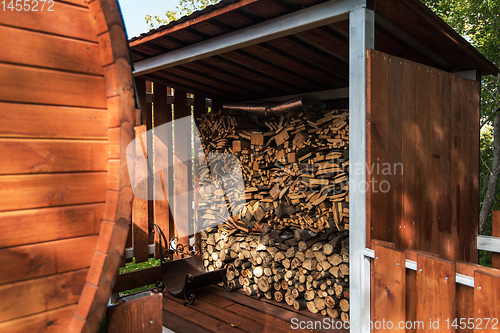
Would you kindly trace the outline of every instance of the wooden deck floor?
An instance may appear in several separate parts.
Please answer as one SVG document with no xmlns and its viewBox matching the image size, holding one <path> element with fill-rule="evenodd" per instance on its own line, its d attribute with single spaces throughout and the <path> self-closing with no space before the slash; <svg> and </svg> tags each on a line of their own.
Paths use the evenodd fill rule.
<svg viewBox="0 0 500 333">
<path fill-rule="evenodd" d="M 184 305 L 184 300 L 172 297 L 168 292 L 164 292 L 163 305 L 163 326 L 169 330 L 178 333 L 234 332 L 250 332 L 254 333 L 269 332 L 333 332 L 347 332 L 349 330 L 329 328 L 323 325 L 320 330 L 317 321 L 323 322 L 325 317 L 318 314 L 313 314 L 306 310 L 296 311 L 285 303 L 253 298 L 236 291 L 231 293 L 227 292 L 222 288 L 215 286 L 211 286 L 195 293 L 196 299 L 194 306 Z M 292 325 L 293 318 L 298 318 L 293 322 L 302 321 L 304 326 L 309 322 L 316 322 L 316 329 L 296 329 L 298 324 Z"/>
</svg>

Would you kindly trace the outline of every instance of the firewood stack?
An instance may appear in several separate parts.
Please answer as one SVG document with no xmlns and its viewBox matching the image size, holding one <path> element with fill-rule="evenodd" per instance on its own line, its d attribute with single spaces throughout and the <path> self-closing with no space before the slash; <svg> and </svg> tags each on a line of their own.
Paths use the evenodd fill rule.
<svg viewBox="0 0 500 333">
<path fill-rule="evenodd" d="M 236 289 L 243 288 L 246 294 L 285 302 L 297 310 L 304 309 L 346 321 L 349 317 L 349 276 L 348 145 L 348 111 L 331 110 L 310 114 L 306 112 L 292 113 L 255 122 L 240 113 L 229 111 L 212 112 L 197 121 L 202 146 L 195 147 L 196 165 L 200 188 L 196 222 L 201 230 L 201 245 L 205 268 L 210 271 L 228 265 L 227 281 Z"/>
</svg>

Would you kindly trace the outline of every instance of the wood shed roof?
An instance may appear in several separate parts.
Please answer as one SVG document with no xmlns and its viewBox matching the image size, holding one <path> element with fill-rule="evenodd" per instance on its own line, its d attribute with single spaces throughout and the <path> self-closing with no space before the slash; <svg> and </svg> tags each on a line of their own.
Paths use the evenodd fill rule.
<svg viewBox="0 0 500 333">
<path fill-rule="evenodd" d="M 200 93 L 207 97 L 229 101 L 244 101 L 335 89 L 348 87 L 349 30 L 348 17 L 344 16 L 332 23 L 321 25 L 313 25 L 308 29 L 287 35 L 246 44 L 239 47 L 192 58 L 186 61 L 157 68 L 140 69 L 135 76 L 194 93 Z M 375 11 L 375 48 L 380 51 L 451 72 L 476 70 L 483 75 L 498 73 L 499 69 L 418 0 L 369 0 L 367 6 Z M 280 18 L 293 20 L 293 13 L 340 1 L 308 0 L 223 0 L 218 4 L 129 40 L 133 58 L 139 68 L 142 60 L 150 61 L 172 51 L 176 51 L 255 26 L 272 22 Z"/>
</svg>

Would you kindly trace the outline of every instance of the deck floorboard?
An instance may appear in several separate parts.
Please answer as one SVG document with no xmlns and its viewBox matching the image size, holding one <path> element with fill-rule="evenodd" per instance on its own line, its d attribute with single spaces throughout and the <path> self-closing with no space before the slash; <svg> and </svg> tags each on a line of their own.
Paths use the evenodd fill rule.
<svg viewBox="0 0 500 333">
<path fill-rule="evenodd" d="M 293 318 L 303 322 L 322 322 L 326 318 L 318 314 L 314 314 L 305 310 L 297 311 L 284 303 L 279 303 L 275 301 L 250 297 L 237 291 L 230 293 L 219 287 L 210 286 L 195 292 L 196 300 L 194 306 L 184 305 L 183 299 L 173 297 L 168 292 L 164 292 L 163 309 L 163 326 L 176 333 L 237 332 L 259 333 L 264 332 L 316 332 L 320 333 L 332 331 L 333 327 L 329 328 L 316 326 L 316 329 L 297 329 L 297 325 L 292 325 Z M 335 329 L 336 332 L 347 332 L 349 330 Z"/>
</svg>

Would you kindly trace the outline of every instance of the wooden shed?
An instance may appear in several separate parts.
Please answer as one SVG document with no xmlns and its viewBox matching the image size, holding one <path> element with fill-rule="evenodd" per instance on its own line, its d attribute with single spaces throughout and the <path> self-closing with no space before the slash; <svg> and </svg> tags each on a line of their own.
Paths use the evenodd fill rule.
<svg viewBox="0 0 500 333">
<path fill-rule="evenodd" d="M 283 101 L 306 93 L 324 100 L 329 108 L 349 108 L 349 200 L 351 321 L 359 324 L 352 332 L 367 332 L 370 317 L 370 293 L 383 292 L 386 285 L 377 285 L 374 274 L 370 283 L 370 269 L 375 255 L 373 249 L 392 247 L 403 256 L 407 250 L 407 267 L 412 267 L 420 250 L 438 257 L 452 265 L 458 260 L 476 263 L 478 259 L 476 241 L 478 217 L 480 79 L 482 75 L 498 74 L 497 68 L 418 0 L 337 1 L 307 0 L 242 0 L 225 1 L 130 40 L 136 80 L 145 124 L 151 129 L 150 102 L 154 104 L 155 125 L 172 121 L 171 109 L 175 120 L 190 113 L 185 105 L 194 105 L 195 117 L 205 112 L 208 102 L 215 111 L 225 103 L 257 101 Z M 149 221 L 161 222 L 172 234 L 176 213 L 191 209 L 191 203 L 175 202 L 171 204 L 173 216 L 162 208 L 158 211 L 149 205 Z M 396 296 L 407 319 L 426 316 L 424 303 L 413 308 L 404 293 Z M 455 304 L 455 284 L 448 291 L 453 294 L 447 307 L 453 316 L 464 309 Z M 409 297 L 416 297 L 415 289 L 407 291 L 402 280 L 397 280 Z M 388 191 L 376 191 L 376 184 L 389 184 Z M 175 96 L 166 95 L 169 87 L 175 90 Z M 154 93 L 150 89 L 146 82 L 154 82 Z M 458 269 L 453 266 L 453 284 Z M 388 173 L 381 170 L 387 166 L 393 168 Z M 474 267 L 465 272 L 470 277 Z M 391 296 L 379 299 L 386 303 Z M 418 265 L 433 265 L 419 261 Z M 146 217 L 142 228 L 147 229 Z"/>
<path fill-rule="evenodd" d="M 131 216 L 132 193 L 127 172 L 124 147 L 132 140 L 135 120 L 135 100 L 127 38 L 117 0 L 49 1 L 34 8 L 35 2 L 25 2 L 22 11 L 4 8 L 0 17 L 0 78 L 0 195 L 0 332 L 96 332 L 102 320 L 121 261 Z"/>
</svg>

